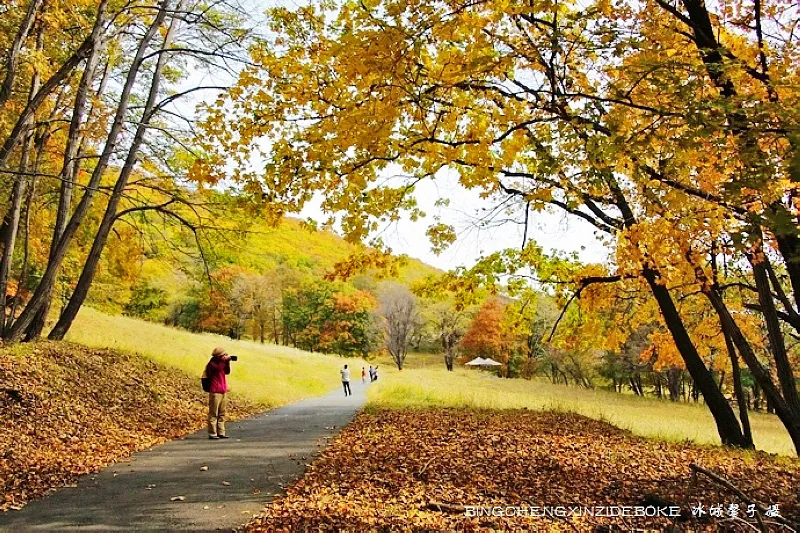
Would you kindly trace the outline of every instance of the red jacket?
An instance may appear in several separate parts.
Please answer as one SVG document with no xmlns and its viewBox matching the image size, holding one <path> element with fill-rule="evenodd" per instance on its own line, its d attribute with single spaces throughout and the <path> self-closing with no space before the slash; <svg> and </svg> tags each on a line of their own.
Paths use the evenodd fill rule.
<svg viewBox="0 0 800 533">
<path fill-rule="evenodd" d="M 227 393 L 227 388 L 226 375 L 230 373 L 230 362 L 231 361 L 216 357 L 212 357 L 206 368 L 206 374 L 209 379 L 210 377 L 210 384 L 209 393 Z"/>
</svg>

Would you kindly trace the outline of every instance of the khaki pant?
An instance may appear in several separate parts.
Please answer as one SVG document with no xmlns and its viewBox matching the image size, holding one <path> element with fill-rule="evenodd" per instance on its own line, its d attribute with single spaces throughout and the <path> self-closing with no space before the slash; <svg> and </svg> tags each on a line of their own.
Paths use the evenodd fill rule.
<svg viewBox="0 0 800 533">
<path fill-rule="evenodd" d="M 222 393 L 209 393 L 209 400 L 208 427 L 208 432 L 210 436 L 225 435 L 225 420 L 227 404 L 226 394 Z"/>
</svg>

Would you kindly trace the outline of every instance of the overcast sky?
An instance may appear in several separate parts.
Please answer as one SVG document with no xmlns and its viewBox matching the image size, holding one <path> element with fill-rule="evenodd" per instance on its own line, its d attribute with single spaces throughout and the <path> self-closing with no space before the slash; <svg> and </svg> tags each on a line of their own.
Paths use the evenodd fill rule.
<svg viewBox="0 0 800 533">
<path fill-rule="evenodd" d="M 520 247 L 523 239 L 523 225 L 508 223 L 496 227 L 478 228 L 476 223 L 480 210 L 497 202 L 480 198 L 477 191 L 470 191 L 459 185 L 456 172 L 440 172 L 434 180 L 425 180 L 416 186 L 415 196 L 420 207 L 428 216 L 413 223 L 407 216 L 400 221 L 382 229 L 380 235 L 384 241 L 394 252 L 416 258 L 443 270 L 448 270 L 458 266 L 472 266 L 480 257 L 502 249 Z M 532 213 L 529 222 L 528 239 L 536 242 L 547 251 L 554 249 L 569 252 L 577 252 L 581 260 L 587 262 L 600 262 L 606 258 L 607 250 L 598 240 L 595 234 L 595 228 L 586 222 L 560 213 Z M 438 256 L 431 251 L 431 245 L 425 233 L 438 214 L 441 222 L 455 226 L 459 240 Z M 326 217 L 315 201 L 302 211 L 301 216 L 323 222 Z M 451 201 L 448 207 L 435 206 L 438 198 L 447 198 Z"/>
</svg>

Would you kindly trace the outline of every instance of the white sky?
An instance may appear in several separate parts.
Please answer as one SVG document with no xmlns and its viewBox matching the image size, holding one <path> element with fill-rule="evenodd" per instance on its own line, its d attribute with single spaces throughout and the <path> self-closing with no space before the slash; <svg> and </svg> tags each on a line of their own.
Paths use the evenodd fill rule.
<svg viewBox="0 0 800 533">
<path fill-rule="evenodd" d="M 498 227 L 478 228 L 475 221 L 481 208 L 494 205 L 494 201 L 479 198 L 478 191 L 464 189 L 459 183 L 455 172 L 440 172 L 434 180 L 423 181 L 416 186 L 415 195 L 419 206 L 427 216 L 412 223 L 407 215 L 400 221 L 382 229 L 380 234 L 385 244 L 398 254 L 405 254 L 443 270 L 448 270 L 458 266 L 472 266 L 480 257 L 502 249 L 520 247 L 523 239 L 523 228 L 521 224 L 507 223 Z M 602 262 L 608 253 L 595 235 L 595 228 L 585 221 L 559 213 L 531 213 L 527 240 L 536 242 L 547 251 L 555 249 L 567 252 L 577 252 L 583 262 Z M 436 215 L 440 216 L 440 221 L 455 227 L 458 239 L 454 244 L 438 256 L 431 251 L 431 246 L 425 231 L 434 221 Z M 301 217 L 323 222 L 327 217 L 320 209 L 317 202 L 312 202 L 300 213 Z M 440 198 L 450 198 L 450 204 L 446 207 L 435 206 L 435 201 Z"/>
</svg>

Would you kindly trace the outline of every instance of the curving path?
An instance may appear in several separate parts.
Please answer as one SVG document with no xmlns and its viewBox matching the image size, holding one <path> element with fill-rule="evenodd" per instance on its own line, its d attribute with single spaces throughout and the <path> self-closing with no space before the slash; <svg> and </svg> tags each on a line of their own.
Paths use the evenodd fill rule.
<svg viewBox="0 0 800 533">
<path fill-rule="evenodd" d="M 229 440 L 210 441 L 204 431 L 136 454 L 97 473 L 82 477 L 75 488 L 63 488 L 48 496 L 30 503 L 21 510 L 0 513 L 0 531 L 49 530 L 228 531 L 247 522 L 284 486 L 302 475 L 305 467 L 339 429 L 350 421 L 364 402 L 366 385 L 357 380 L 352 383 L 353 395 L 345 398 L 340 388 L 325 396 L 296 402 L 241 421 L 228 423 Z M 177 496 L 185 499 L 172 501 Z"/>
</svg>

